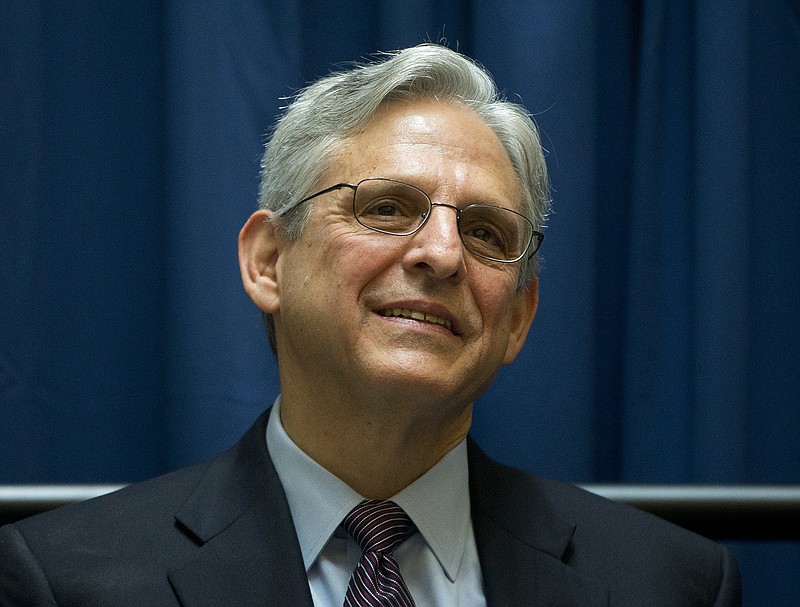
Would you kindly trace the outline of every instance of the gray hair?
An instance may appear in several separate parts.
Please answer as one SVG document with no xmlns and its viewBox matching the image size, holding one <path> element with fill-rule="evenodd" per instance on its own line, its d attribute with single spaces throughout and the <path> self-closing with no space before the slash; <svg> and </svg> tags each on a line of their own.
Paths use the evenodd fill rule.
<svg viewBox="0 0 800 607">
<path fill-rule="evenodd" d="M 313 205 L 294 206 L 319 186 L 318 181 L 331 167 L 335 154 L 348 139 L 362 129 L 385 103 L 395 100 L 433 99 L 461 104 L 473 111 L 493 130 L 506 150 L 516 174 L 523 198 L 523 212 L 539 231 L 544 225 L 550 205 L 547 171 L 537 128 L 523 107 L 504 99 L 499 93 L 489 73 L 467 57 L 440 45 L 428 43 L 386 54 L 382 60 L 356 65 L 351 69 L 330 74 L 302 90 L 289 105 L 268 141 L 262 162 L 259 208 L 271 210 L 291 240 L 302 234 Z M 520 262 L 518 289 L 524 291 L 538 271 L 538 255 Z M 275 351 L 274 328 L 271 316 L 265 315 L 271 345 Z"/>
</svg>

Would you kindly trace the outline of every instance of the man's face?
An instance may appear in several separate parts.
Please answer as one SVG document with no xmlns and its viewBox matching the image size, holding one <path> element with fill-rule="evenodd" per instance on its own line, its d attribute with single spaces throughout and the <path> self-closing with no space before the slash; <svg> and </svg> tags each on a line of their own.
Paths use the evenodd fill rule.
<svg viewBox="0 0 800 607">
<path fill-rule="evenodd" d="M 536 292 L 516 293 L 519 264 L 502 264 L 479 259 L 463 249 L 453 209 L 436 206 L 424 227 L 414 235 L 401 237 L 377 233 L 358 224 L 352 214 L 352 189 L 341 189 L 316 198 L 308 225 L 299 240 L 281 242 L 276 268 L 278 294 L 275 315 L 282 384 L 319 390 L 318 398 L 337 390 L 353 398 L 390 398 L 411 402 L 447 402 L 464 407 L 485 391 L 501 365 L 511 362 L 521 347 L 536 308 Z M 496 135 L 475 115 L 460 105 L 430 101 L 392 104 L 380 111 L 365 129 L 348 142 L 318 185 L 320 189 L 341 182 L 355 183 L 370 176 L 401 180 L 424 190 L 433 201 L 461 207 L 477 202 L 497 204 L 521 211 L 521 195 L 512 166 Z"/>
</svg>

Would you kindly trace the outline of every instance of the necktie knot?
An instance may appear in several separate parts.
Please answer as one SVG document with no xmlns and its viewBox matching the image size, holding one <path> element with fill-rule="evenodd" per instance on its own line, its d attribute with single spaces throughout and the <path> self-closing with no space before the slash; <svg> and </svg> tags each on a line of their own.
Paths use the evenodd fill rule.
<svg viewBox="0 0 800 607">
<path fill-rule="evenodd" d="M 343 607 L 414 607 L 414 601 L 400 572 L 399 566 L 393 555 L 394 549 L 414 531 L 410 518 L 398 505 L 391 501 L 365 500 L 353 509 L 343 521 L 342 526 L 352 536 L 362 549 L 362 555 L 348 585 Z"/>
<path fill-rule="evenodd" d="M 398 545 L 408 537 L 412 528 L 411 520 L 405 512 L 394 502 L 377 500 L 364 500 L 351 511 L 343 521 L 343 527 L 356 541 L 364 553 L 375 552 L 391 554 Z"/>
</svg>

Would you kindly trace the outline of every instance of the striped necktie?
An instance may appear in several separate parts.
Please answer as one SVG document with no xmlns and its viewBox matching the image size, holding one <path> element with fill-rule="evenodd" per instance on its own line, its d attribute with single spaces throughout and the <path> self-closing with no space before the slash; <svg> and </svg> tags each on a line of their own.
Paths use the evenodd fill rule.
<svg viewBox="0 0 800 607">
<path fill-rule="evenodd" d="M 344 528 L 356 541 L 362 549 L 362 555 L 351 577 L 344 600 L 344 607 L 414 607 L 414 602 L 399 570 L 398 564 L 392 554 L 395 548 L 413 532 L 411 520 L 405 512 L 396 504 L 390 501 L 365 500 L 353 509 L 345 518 L 342 524 Z"/>
</svg>

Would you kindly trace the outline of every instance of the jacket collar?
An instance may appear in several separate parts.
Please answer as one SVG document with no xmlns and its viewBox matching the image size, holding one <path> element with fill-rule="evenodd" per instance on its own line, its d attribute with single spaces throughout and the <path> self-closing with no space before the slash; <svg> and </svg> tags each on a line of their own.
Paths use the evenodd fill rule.
<svg viewBox="0 0 800 607">
<path fill-rule="evenodd" d="M 175 516 L 177 525 L 187 538 L 199 546 L 196 558 L 169 572 L 169 580 L 184 607 L 234 605 L 245 607 L 269 604 L 284 604 L 312 607 L 312 601 L 299 547 L 283 489 L 266 450 L 265 432 L 268 413 L 264 413 L 235 447 L 212 461 L 201 480 Z"/>
<path fill-rule="evenodd" d="M 566 563 L 572 547 L 571 542 L 576 526 L 557 512 L 547 500 L 538 478 L 498 464 L 486 456 L 471 438 L 468 443 L 470 470 L 470 485 L 472 517 L 488 606 L 541 605 L 564 607 L 597 607 L 609 605 L 608 591 L 596 582 L 581 575 Z"/>
<path fill-rule="evenodd" d="M 267 452 L 265 438 L 268 410 L 232 449 L 212 461 L 194 490 L 175 516 L 177 528 L 198 547 L 197 557 L 169 572 L 169 580 L 183 607 L 202 607 L 229 604 L 246 607 L 280 603 L 300 607 L 313 607 L 302 557 L 284 491 Z M 598 607 L 608 605 L 608 592 L 598 584 L 580 575 L 564 562 L 570 553 L 575 525 L 564 519 L 548 502 L 535 477 L 510 469 L 493 461 L 470 439 L 468 443 L 472 516 L 488 607 L 526 605 Z"/>
</svg>

